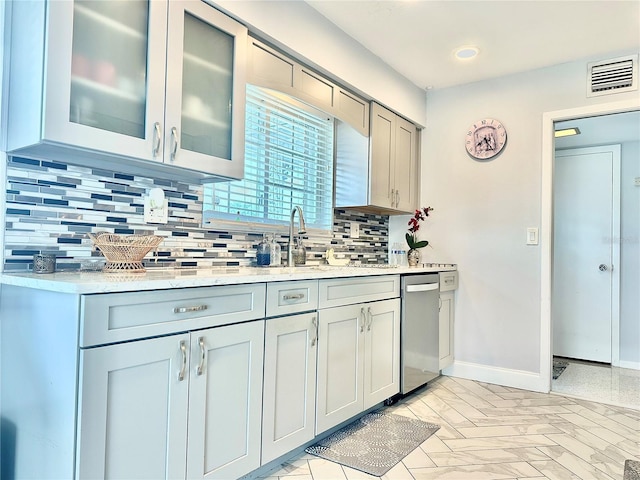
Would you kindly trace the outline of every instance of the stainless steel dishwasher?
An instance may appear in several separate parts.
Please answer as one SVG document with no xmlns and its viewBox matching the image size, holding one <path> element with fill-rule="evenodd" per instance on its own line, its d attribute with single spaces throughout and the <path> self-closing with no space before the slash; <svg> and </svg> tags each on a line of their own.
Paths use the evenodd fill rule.
<svg viewBox="0 0 640 480">
<path fill-rule="evenodd" d="M 404 395 L 420 387 L 440 375 L 439 364 L 439 274 L 426 274 L 404 275 L 401 278 L 401 380 L 400 391 Z"/>
</svg>

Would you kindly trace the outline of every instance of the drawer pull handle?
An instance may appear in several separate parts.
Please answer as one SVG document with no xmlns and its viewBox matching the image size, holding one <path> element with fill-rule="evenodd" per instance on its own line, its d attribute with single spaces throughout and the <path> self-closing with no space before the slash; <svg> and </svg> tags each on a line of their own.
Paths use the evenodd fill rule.
<svg viewBox="0 0 640 480">
<path fill-rule="evenodd" d="M 209 307 L 206 305 L 196 305 L 198 306 L 180 307 L 175 307 L 172 312 L 178 314 L 183 313 L 187 313 L 192 312 L 203 311 L 207 309 Z"/>
<path fill-rule="evenodd" d="M 205 346 L 204 337 L 199 337 L 198 341 L 199 343 L 201 356 L 200 357 L 200 362 L 197 368 L 196 373 L 198 376 L 202 375 L 204 368 L 206 354 L 206 350 Z"/>
<path fill-rule="evenodd" d="M 297 294 L 287 294 L 283 295 L 283 299 L 286 300 L 294 300 L 303 299 L 305 298 L 305 294 L 304 293 L 301 293 Z"/>
<path fill-rule="evenodd" d="M 178 375 L 178 381 L 183 381 L 185 377 L 186 367 L 187 363 L 186 344 L 185 340 L 180 342 L 180 347 L 182 359 L 182 364 L 181 369 Z"/>
<path fill-rule="evenodd" d="M 371 311 L 371 307 L 368 307 L 367 312 L 368 323 L 367 324 L 367 331 L 371 331 L 371 327 L 373 320 L 373 315 Z"/>
</svg>

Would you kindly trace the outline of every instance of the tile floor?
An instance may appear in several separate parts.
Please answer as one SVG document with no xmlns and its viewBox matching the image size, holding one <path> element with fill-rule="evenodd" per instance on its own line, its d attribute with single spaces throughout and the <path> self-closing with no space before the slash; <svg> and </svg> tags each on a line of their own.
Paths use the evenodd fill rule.
<svg viewBox="0 0 640 480">
<path fill-rule="evenodd" d="M 640 371 L 578 361 L 574 361 L 570 359 L 561 359 L 570 363 L 557 380 L 552 381 L 551 391 L 561 394 L 589 399 L 595 399 L 603 403 L 640 409 Z"/>
<path fill-rule="evenodd" d="M 381 478 L 388 480 L 457 479 L 464 480 L 523 480 L 527 479 L 574 480 L 622 480 L 624 459 L 640 460 L 640 411 L 552 394 L 543 394 L 449 377 L 440 377 L 418 392 L 385 409 L 389 412 L 440 424 L 441 429 Z M 358 480 L 379 478 L 306 454 L 291 459 L 269 475 L 268 480 Z"/>
</svg>

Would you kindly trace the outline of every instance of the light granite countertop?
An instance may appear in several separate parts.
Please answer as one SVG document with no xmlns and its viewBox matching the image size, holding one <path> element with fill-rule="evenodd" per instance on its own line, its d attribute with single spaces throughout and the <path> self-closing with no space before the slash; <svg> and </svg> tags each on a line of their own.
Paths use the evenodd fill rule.
<svg viewBox="0 0 640 480">
<path fill-rule="evenodd" d="M 451 264 L 428 264 L 420 267 L 390 267 L 386 268 L 346 266 L 342 267 L 324 265 L 289 267 L 229 267 L 170 269 L 151 269 L 141 273 L 63 272 L 48 274 L 20 273 L 0 273 L 0 283 L 5 284 L 63 293 L 82 294 L 108 293 L 225 285 L 298 280 L 369 276 L 379 275 L 431 273 L 456 270 L 456 266 Z"/>
</svg>

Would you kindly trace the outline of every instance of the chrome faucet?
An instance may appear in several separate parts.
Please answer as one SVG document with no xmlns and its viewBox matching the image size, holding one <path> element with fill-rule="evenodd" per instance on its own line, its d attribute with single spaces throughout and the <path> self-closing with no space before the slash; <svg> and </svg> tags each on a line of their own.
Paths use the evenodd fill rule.
<svg viewBox="0 0 640 480">
<path fill-rule="evenodd" d="M 294 219 L 296 211 L 298 212 L 299 224 L 298 233 L 302 234 L 306 233 L 306 228 L 303 213 L 301 207 L 295 206 L 292 210 L 290 218 L 289 235 L 289 239 L 287 255 L 287 265 L 291 267 L 295 266 L 293 255 L 293 233 Z"/>
</svg>

